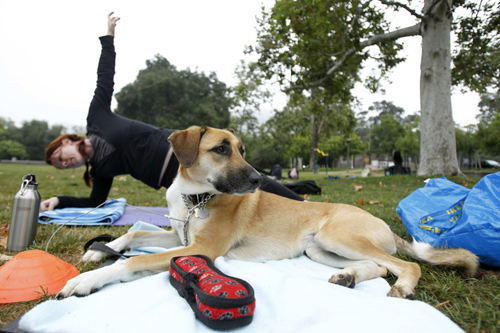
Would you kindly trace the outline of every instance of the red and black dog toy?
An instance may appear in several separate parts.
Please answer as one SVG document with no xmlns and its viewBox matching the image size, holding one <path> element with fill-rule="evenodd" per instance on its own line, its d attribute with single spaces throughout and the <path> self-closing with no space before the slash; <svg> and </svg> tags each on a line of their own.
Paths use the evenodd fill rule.
<svg viewBox="0 0 500 333">
<path fill-rule="evenodd" d="M 170 282 L 182 297 L 186 299 L 195 313 L 197 318 L 210 328 L 221 330 L 225 330 L 232 329 L 248 325 L 252 321 L 255 308 L 255 302 L 254 291 L 250 284 L 243 280 L 225 275 L 214 266 L 212 262 L 208 257 L 201 255 L 192 255 L 190 256 L 175 257 L 171 260 L 170 267 Z"/>
</svg>

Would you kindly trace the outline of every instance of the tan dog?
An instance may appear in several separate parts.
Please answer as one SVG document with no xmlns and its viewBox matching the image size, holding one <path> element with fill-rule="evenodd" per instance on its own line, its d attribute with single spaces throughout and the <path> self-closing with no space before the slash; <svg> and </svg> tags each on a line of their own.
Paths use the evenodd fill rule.
<svg viewBox="0 0 500 333">
<path fill-rule="evenodd" d="M 420 266 L 391 256 L 398 250 L 414 258 L 437 264 L 464 268 L 467 274 L 475 273 L 478 263 L 477 257 L 465 249 L 436 249 L 427 244 L 415 242 L 410 244 L 393 233 L 385 222 L 360 209 L 350 205 L 307 202 L 298 202 L 258 190 L 262 178 L 244 159 L 244 153 L 241 141 L 229 130 L 222 130 L 205 127 L 191 127 L 173 134 L 168 138 L 181 165 L 176 179 L 167 192 L 168 205 L 172 216 L 184 220 L 188 212 L 181 195 L 214 194 L 205 205 L 209 216 L 203 218 L 203 212 L 194 213 L 188 222 L 185 235 L 183 222 L 172 220 L 172 230 L 165 232 L 136 231 L 125 235 L 107 245 L 117 251 L 142 246 L 158 246 L 168 248 L 182 245 L 186 234 L 188 246 L 162 253 L 135 257 L 97 270 L 84 273 L 70 280 L 58 296 L 87 295 L 110 283 L 133 280 L 140 277 L 168 270 L 170 261 L 172 257 L 203 253 L 212 259 L 222 256 L 232 259 L 259 261 L 277 260 L 296 257 L 304 253 L 314 261 L 342 269 L 330 278 L 330 282 L 349 287 L 366 280 L 385 276 L 388 270 L 400 277 L 387 295 L 411 299 L 421 274 Z M 106 255 L 101 252 L 90 250 L 84 256 L 83 261 L 99 261 Z M 191 209 L 194 204 L 187 199 L 187 203 Z"/>
</svg>

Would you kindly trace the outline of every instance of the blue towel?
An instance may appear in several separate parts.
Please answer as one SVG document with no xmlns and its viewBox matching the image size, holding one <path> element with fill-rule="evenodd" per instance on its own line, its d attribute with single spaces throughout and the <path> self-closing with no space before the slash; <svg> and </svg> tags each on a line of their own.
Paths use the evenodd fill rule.
<svg viewBox="0 0 500 333">
<path fill-rule="evenodd" d="M 56 209 L 52 211 L 47 211 L 39 214 L 39 223 L 46 224 L 52 223 L 55 224 L 64 224 L 74 218 L 90 211 L 91 212 L 68 223 L 65 225 L 110 225 L 122 216 L 124 212 L 126 202 L 126 198 L 121 198 L 107 202 L 101 207 L 96 209 L 94 208 L 70 208 Z"/>
</svg>

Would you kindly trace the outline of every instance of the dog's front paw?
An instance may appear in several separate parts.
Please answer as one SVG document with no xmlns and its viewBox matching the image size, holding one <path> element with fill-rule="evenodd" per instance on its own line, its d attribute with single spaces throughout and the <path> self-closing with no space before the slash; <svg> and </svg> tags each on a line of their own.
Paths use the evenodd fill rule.
<svg viewBox="0 0 500 333">
<path fill-rule="evenodd" d="M 103 251 L 88 250 L 84 255 L 82 259 L 83 262 L 96 262 L 100 261 L 107 256 L 106 255 Z"/>
<path fill-rule="evenodd" d="M 68 281 L 65 286 L 57 295 L 57 299 L 62 299 L 71 296 L 78 296 L 76 297 L 86 296 L 100 289 L 103 285 L 96 276 L 95 271 L 91 271 L 89 272 L 83 273 Z"/>
<path fill-rule="evenodd" d="M 83 273 L 68 281 L 65 286 L 57 295 L 58 300 L 71 296 L 86 296 L 97 291 L 107 284 L 122 281 L 128 281 L 135 276 L 134 274 L 129 272 L 125 265 L 125 262 L 117 263 L 91 271 Z"/>
</svg>

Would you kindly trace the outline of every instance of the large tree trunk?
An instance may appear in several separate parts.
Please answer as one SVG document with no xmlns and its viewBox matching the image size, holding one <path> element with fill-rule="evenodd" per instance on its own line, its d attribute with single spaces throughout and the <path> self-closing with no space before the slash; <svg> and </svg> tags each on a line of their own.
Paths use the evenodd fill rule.
<svg viewBox="0 0 500 333">
<path fill-rule="evenodd" d="M 451 0 L 442 0 L 435 6 L 435 0 L 425 0 L 424 13 L 430 13 L 425 20 L 422 41 L 421 75 L 420 79 L 421 123 L 420 167 L 417 174 L 421 176 L 440 175 L 454 175 L 461 174 L 457 159 L 454 121 L 452 116 L 451 99 L 451 71 L 450 67 L 451 61 L 450 44 L 451 18 Z"/>
</svg>

